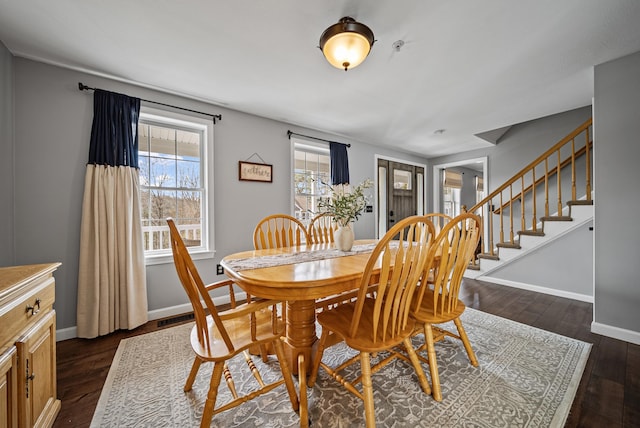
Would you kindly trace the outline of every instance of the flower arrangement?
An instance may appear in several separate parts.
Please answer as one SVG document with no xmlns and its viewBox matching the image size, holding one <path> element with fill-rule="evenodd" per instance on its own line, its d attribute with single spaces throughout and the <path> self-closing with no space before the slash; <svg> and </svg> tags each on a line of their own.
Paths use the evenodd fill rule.
<svg viewBox="0 0 640 428">
<path fill-rule="evenodd" d="M 364 193 L 364 189 L 373 187 L 373 182 L 370 178 L 351 189 L 349 185 L 328 186 L 332 192 L 331 197 L 319 201 L 318 205 L 321 211 L 328 213 L 337 224 L 344 227 L 357 220 L 364 210 L 369 198 Z"/>
</svg>

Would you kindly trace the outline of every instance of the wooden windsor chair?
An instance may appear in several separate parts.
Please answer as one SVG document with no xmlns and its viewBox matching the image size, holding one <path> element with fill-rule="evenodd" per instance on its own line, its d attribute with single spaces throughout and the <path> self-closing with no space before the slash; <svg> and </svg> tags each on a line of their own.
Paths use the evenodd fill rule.
<svg viewBox="0 0 640 428">
<path fill-rule="evenodd" d="M 470 213 L 465 213 L 451 219 L 443 228 L 433 243 L 427 263 L 427 270 L 424 275 L 429 277 L 428 283 L 423 283 L 417 288 L 411 315 L 416 322 L 415 335 L 424 333 L 425 342 L 417 351 L 422 360 L 428 362 L 432 381 L 432 396 L 437 401 L 443 400 L 436 356 L 435 343 L 447 336 L 461 340 L 472 365 L 478 366 L 477 360 L 461 321 L 460 318 L 466 307 L 458 297 L 463 275 L 473 257 L 480 235 L 481 221 L 479 217 Z M 458 333 L 443 329 L 440 325 L 453 320 Z M 419 353 L 426 349 L 428 358 L 424 359 Z"/>
<path fill-rule="evenodd" d="M 287 247 L 305 245 L 311 243 L 311 239 L 306 228 L 303 223 L 294 217 L 286 214 L 273 214 L 261 219 L 256 226 L 253 233 L 254 250 L 267 249 Z M 286 323 L 286 311 L 283 304 L 280 305 L 280 314 L 278 318 L 284 327 Z M 266 353 L 264 349 L 260 349 L 264 360 L 266 358 Z M 277 307 L 273 307 L 274 313 L 278 313 Z"/>
<path fill-rule="evenodd" d="M 274 214 L 263 218 L 259 221 L 254 230 L 253 237 L 254 249 L 263 249 L 278 248 L 303 245 L 311 242 L 307 229 L 302 222 L 292 216 L 285 214 Z"/>
<path fill-rule="evenodd" d="M 200 428 L 209 427 L 214 415 L 237 406 L 260 395 L 264 394 L 285 383 L 294 412 L 299 410 L 299 403 L 290 369 L 287 363 L 281 338 L 283 331 L 280 324 L 274 319 L 271 309 L 278 301 L 261 299 L 239 304 L 235 298 L 233 282 L 227 279 L 208 285 L 204 284 L 185 246 L 181 236 L 173 220 L 167 219 L 170 231 L 171 244 L 176 271 L 193 307 L 195 319 L 195 325 L 191 331 L 190 339 L 195 355 L 194 361 L 184 387 L 185 392 L 191 390 L 202 362 L 214 362 L 209 389 L 205 403 Z M 283 376 L 272 383 L 265 384 L 248 351 L 249 347 L 256 346 L 263 347 L 270 344 L 275 350 Z M 250 393 L 239 395 L 227 362 L 240 354 L 244 355 L 247 366 L 257 382 L 257 388 Z M 231 309 L 219 312 L 209 293 L 220 288 L 228 288 Z M 216 408 L 219 387 L 223 373 L 232 395 L 232 400 Z"/>
<path fill-rule="evenodd" d="M 334 243 L 334 230 L 336 229 L 336 225 L 329 213 L 321 213 L 313 217 L 308 227 L 308 233 L 312 243 Z"/>
<path fill-rule="evenodd" d="M 436 236 L 437 236 L 447 223 L 451 221 L 452 217 L 448 215 L 441 213 L 430 213 L 425 215 L 434 225 L 435 232 Z"/>
<path fill-rule="evenodd" d="M 265 217 L 259 221 L 254 230 L 253 237 L 254 249 L 267 249 L 298 246 L 309 244 L 312 242 L 307 229 L 302 222 L 292 216 L 285 214 L 274 214 Z M 306 427 L 308 424 L 306 385 L 306 380 L 303 376 L 299 378 L 299 387 L 301 394 L 300 398 L 301 404 L 300 409 L 301 427 Z M 280 329 L 284 331 L 286 324 L 287 311 L 285 301 L 272 307 L 272 312 Z M 273 352 L 270 346 L 260 346 L 258 350 L 254 345 L 249 351 L 254 354 L 260 353 L 265 361 L 268 354 Z M 304 367 L 305 365 L 304 357 L 302 354 L 297 357 L 298 363 L 298 369 L 299 373 L 305 373 Z"/>
<path fill-rule="evenodd" d="M 329 213 L 320 213 L 313 218 L 310 223 L 308 228 L 308 232 L 312 243 L 317 244 L 334 242 L 334 231 L 336 230 L 337 226 Z M 316 308 L 318 312 L 320 312 L 329 308 L 353 299 L 356 297 L 357 293 L 353 291 L 338 294 L 322 299 L 316 301 Z"/>
<path fill-rule="evenodd" d="M 317 314 L 317 320 L 323 328 L 309 380 L 309 386 L 313 387 L 320 367 L 352 393 L 364 401 L 366 427 L 375 427 L 375 413 L 371 375 L 397 357 L 407 358 L 394 348 L 403 345 L 416 372 L 422 389 L 429 395 L 431 390 L 410 340 L 415 327 L 415 320 L 408 315 L 416 288 L 424 271 L 428 253 L 434 234 L 433 224 L 424 217 L 414 216 L 403 219 L 392 227 L 378 243 L 369 258 L 361 279 L 356 301 L 341 304 Z M 331 367 L 322 361 L 323 352 L 327 347 L 343 340 L 349 347 L 359 351 L 358 355 L 336 367 Z M 361 378 L 347 380 L 343 369 L 359 361 L 361 366 Z M 372 366 L 369 356 L 384 351 L 389 352 L 389 357 L 381 359 Z M 372 294 L 370 286 L 377 283 L 376 291 Z M 305 392 L 301 391 L 301 405 L 307 405 L 302 396 Z M 361 391 L 356 385 L 361 384 Z"/>
</svg>

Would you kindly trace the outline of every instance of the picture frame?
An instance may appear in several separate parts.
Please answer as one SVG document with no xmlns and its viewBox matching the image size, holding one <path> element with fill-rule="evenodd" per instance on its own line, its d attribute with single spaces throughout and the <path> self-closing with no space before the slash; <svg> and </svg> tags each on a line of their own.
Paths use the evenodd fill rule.
<svg viewBox="0 0 640 428">
<path fill-rule="evenodd" d="M 239 161 L 239 180 L 242 181 L 272 182 L 272 165 L 270 164 L 256 163 L 244 161 Z"/>
</svg>

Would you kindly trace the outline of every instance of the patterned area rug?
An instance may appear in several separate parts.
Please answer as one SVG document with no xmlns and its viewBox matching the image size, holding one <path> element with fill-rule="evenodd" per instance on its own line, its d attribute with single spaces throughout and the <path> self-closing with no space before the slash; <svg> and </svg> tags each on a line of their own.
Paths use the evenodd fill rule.
<svg viewBox="0 0 640 428">
<path fill-rule="evenodd" d="M 463 322 L 481 366 L 471 367 L 461 342 L 448 339 L 436 345 L 444 401 L 438 403 L 421 391 L 412 366 L 398 359 L 373 375 L 376 421 L 379 427 L 562 427 L 566 420 L 591 348 L 590 344 L 534 328 L 468 308 L 463 315 Z M 198 427 L 208 387 L 212 364 L 203 364 L 192 392 L 184 393 L 182 389 L 193 359 L 188 337 L 192 323 L 122 340 L 109 373 L 93 418 L 91 427 Z M 309 412 L 313 427 L 364 427 L 363 403 L 331 379 L 321 370 L 316 384 L 309 392 Z M 214 416 L 211 427 L 295 427 L 299 425 L 299 416 L 292 411 L 285 388 L 281 386 L 270 393 Z M 251 388 L 253 379 L 244 368 L 232 369 L 245 364 L 242 355 L 230 366 L 238 389 Z M 341 344 L 330 348 L 323 358 L 333 364 L 352 355 L 347 347 Z M 266 379 L 279 373 L 275 358 L 264 365 L 260 358 L 255 358 L 256 365 L 267 366 Z M 221 385 L 218 403 L 226 402 L 231 396 L 225 385 Z"/>
</svg>

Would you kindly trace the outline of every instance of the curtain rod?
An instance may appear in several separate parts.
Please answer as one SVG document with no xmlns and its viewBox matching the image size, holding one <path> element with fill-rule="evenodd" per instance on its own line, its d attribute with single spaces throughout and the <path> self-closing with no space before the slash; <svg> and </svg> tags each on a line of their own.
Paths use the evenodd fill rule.
<svg viewBox="0 0 640 428">
<path fill-rule="evenodd" d="M 195 110 L 190 109 L 176 106 L 159 102 L 143 99 L 141 101 L 173 108 L 194 113 L 196 113 L 211 117 L 212 117 L 215 125 L 216 119 L 221 121 L 222 117 L 221 114 L 213 114 Z M 95 90 L 99 88 L 90 87 L 79 82 L 78 87 L 80 91 L 85 90 Z M 107 92 L 113 92 L 112 90 Z"/>
<path fill-rule="evenodd" d="M 326 142 L 331 143 L 339 143 L 334 141 L 333 141 L 315 137 L 311 136 L 309 136 L 293 132 L 289 130 L 288 129 L 287 134 L 290 140 L 291 135 L 295 135 L 303 137 L 312 139 Z M 344 144 L 348 147 L 351 147 L 351 144 Z M 342 144 L 344 143 L 340 143 L 338 144 Z"/>
</svg>

